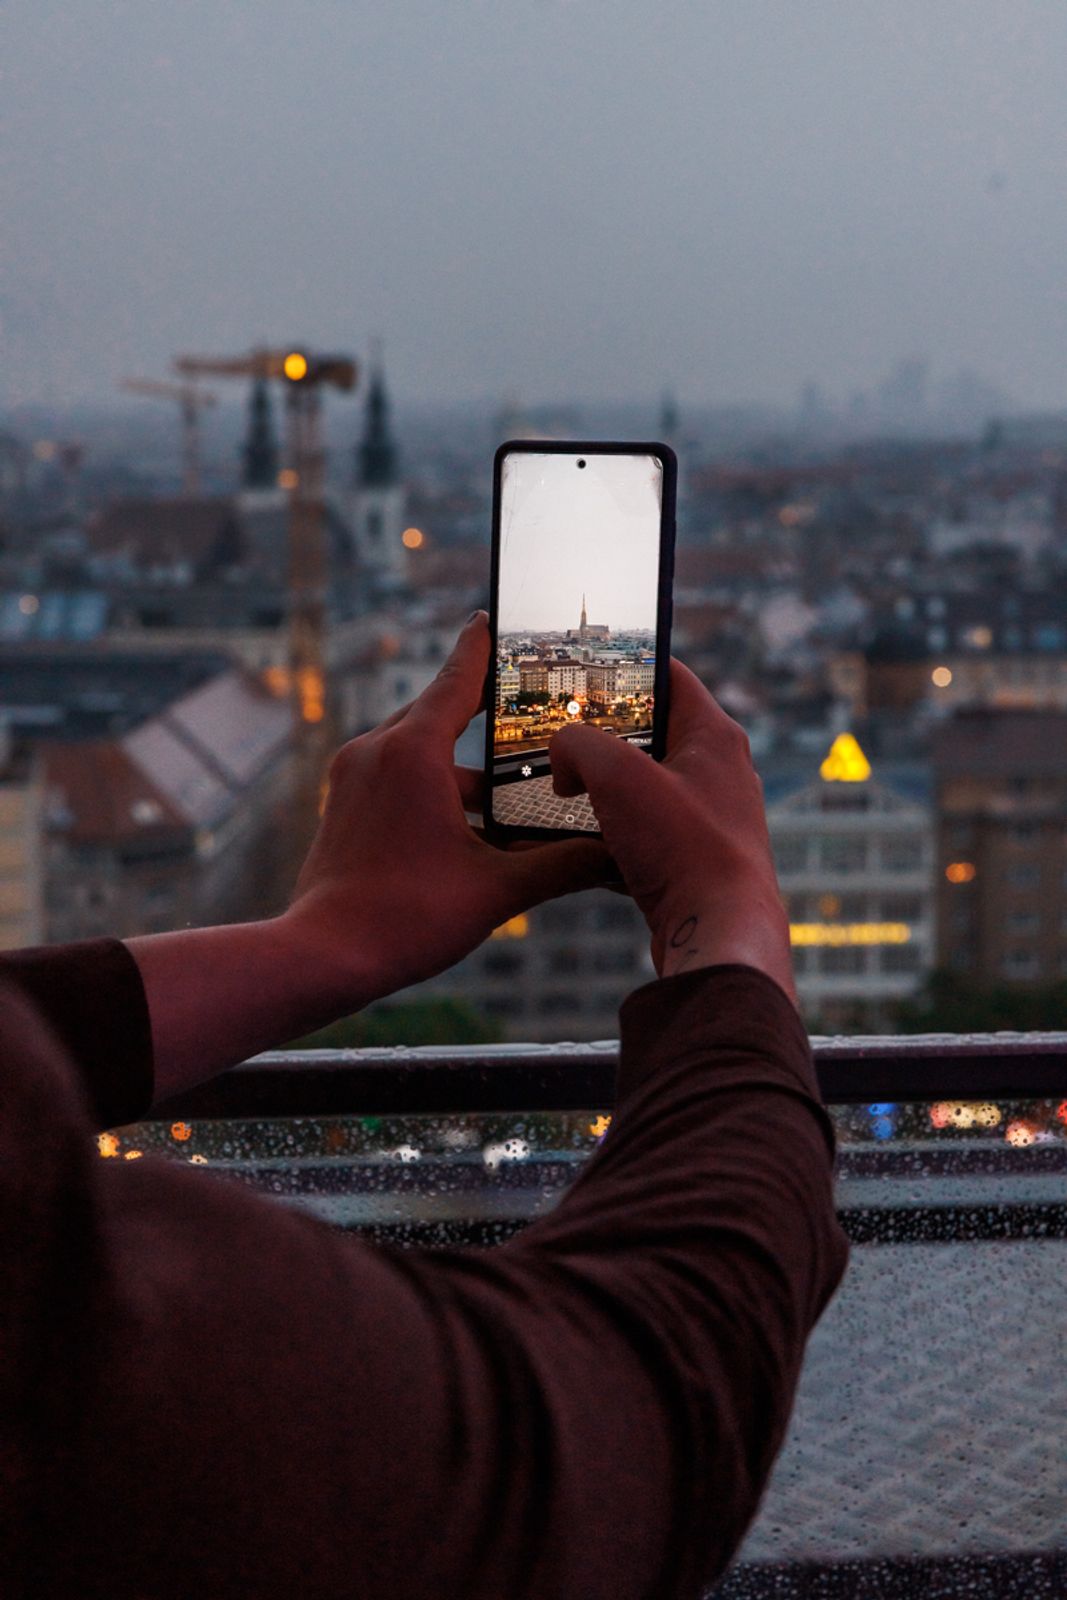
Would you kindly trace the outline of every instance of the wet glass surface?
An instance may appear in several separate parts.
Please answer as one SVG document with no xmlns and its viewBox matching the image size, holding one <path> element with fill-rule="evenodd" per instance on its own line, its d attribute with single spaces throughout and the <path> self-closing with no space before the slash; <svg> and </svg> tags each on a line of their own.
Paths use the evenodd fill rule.
<svg viewBox="0 0 1067 1600">
<path fill-rule="evenodd" d="M 1067 1555 L 1067 1316 L 1067 1102 L 1031 1100 L 833 1108 L 839 1143 L 838 1206 L 854 1245 L 846 1281 L 811 1339 L 791 1429 L 760 1514 L 723 1593 L 733 1596 L 861 1595 L 1061 1596 Z M 159 1154 L 256 1187 L 337 1227 L 402 1244 L 498 1244 L 558 1201 L 609 1126 L 609 1112 L 591 1107 L 587 1112 L 146 1123 L 100 1137 L 104 1160 Z"/>
</svg>

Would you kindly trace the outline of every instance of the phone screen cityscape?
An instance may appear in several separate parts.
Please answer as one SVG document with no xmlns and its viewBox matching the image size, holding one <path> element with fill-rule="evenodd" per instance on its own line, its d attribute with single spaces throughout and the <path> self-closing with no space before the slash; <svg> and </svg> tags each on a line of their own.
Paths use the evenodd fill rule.
<svg viewBox="0 0 1067 1600">
<path fill-rule="evenodd" d="M 547 746 L 555 732 L 571 723 L 586 722 L 650 749 L 655 701 L 658 587 L 664 467 L 655 455 L 586 452 L 570 453 L 514 451 L 501 463 L 498 622 L 493 724 L 492 811 L 498 825 L 595 832 L 599 829 L 588 796 L 561 798 L 554 794 Z"/>
</svg>

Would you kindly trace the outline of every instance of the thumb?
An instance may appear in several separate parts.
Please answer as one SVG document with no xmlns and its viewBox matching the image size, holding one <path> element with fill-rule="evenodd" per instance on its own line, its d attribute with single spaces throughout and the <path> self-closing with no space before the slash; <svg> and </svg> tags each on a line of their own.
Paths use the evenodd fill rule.
<svg viewBox="0 0 1067 1600">
<path fill-rule="evenodd" d="M 620 791 L 631 791 L 654 772 L 654 764 L 645 752 L 609 732 L 586 725 L 562 729 L 550 742 L 549 749 L 554 791 L 562 797 L 586 792 L 599 816 L 601 807 Z"/>
</svg>

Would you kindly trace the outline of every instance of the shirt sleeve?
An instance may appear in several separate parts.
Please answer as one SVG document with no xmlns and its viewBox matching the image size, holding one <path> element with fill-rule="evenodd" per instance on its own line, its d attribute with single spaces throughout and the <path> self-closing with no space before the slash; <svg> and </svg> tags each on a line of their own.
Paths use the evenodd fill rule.
<svg viewBox="0 0 1067 1600">
<path fill-rule="evenodd" d="M 201 1169 L 149 1157 L 129 1164 L 98 1159 L 84 1118 L 40 1088 L 56 1065 L 36 1061 L 13 1144 L 0 1120 L 0 1245 L 14 1264 L 0 1364 L 20 1400 L 11 1452 L 18 1513 L 3 1571 L 22 1573 L 33 1597 L 141 1595 L 180 1600 L 192 1593 L 329 1600 L 416 1600 L 455 1594 L 470 1600 L 642 1600 L 697 1596 L 728 1561 L 753 1513 L 784 1431 L 807 1334 L 842 1273 L 846 1249 L 831 1208 L 831 1139 L 796 1011 L 771 981 L 745 968 L 715 968 L 647 986 L 623 1007 L 619 1098 L 610 1132 L 558 1206 L 510 1243 L 491 1251 L 376 1249 Z"/>
<path fill-rule="evenodd" d="M 143 1118 L 153 1101 L 153 1059 L 150 1020 L 143 984 L 135 960 L 122 942 L 108 938 L 57 946 L 32 948 L 0 954 L 0 982 L 24 994 L 62 1046 L 64 1057 L 77 1074 L 98 1130 L 123 1125 Z"/>
</svg>

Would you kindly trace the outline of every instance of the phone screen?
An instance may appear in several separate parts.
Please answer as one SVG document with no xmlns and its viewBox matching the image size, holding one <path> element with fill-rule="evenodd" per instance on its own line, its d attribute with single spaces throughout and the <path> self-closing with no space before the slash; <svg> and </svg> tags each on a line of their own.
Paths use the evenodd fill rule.
<svg viewBox="0 0 1067 1600">
<path fill-rule="evenodd" d="M 498 581 L 491 737 L 491 814 L 494 825 L 569 832 L 599 832 L 588 797 L 561 798 L 554 794 L 547 748 L 554 733 L 569 724 L 585 722 L 653 751 L 657 686 L 657 623 L 665 622 L 660 606 L 664 517 L 664 461 L 651 453 L 597 452 L 595 446 L 543 452 L 528 448 L 503 453 L 498 469 Z"/>
</svg>

